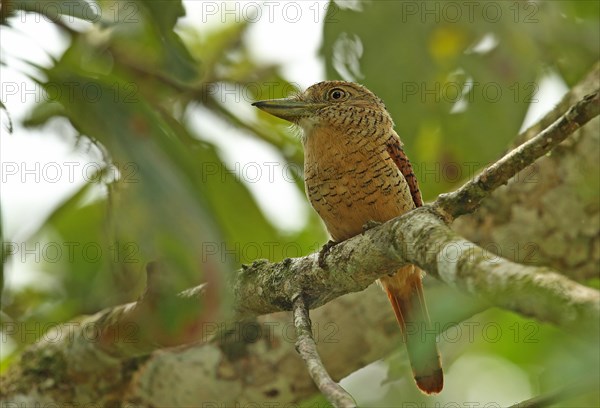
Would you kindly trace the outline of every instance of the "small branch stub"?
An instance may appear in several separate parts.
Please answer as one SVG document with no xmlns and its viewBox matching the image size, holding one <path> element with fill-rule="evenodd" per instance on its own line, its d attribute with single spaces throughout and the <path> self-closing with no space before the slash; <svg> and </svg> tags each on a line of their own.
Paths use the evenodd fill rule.
<svg viewBox="0 0 600 408">
<path fill-rule="evenodd" d="M 311 323 L 308 308 L 302 295 L 301 294 L 294 296 L 293 303 L 293 318 L 297 336 L 296 345 L 296 349 L 304 361 L 311 377 L 321 392 L 335 408 L 347 408 L 356 407 L 357 405 L 351 395 L 332 379 L 323 364 L 318 353 L 315 341 L 313 337 Z"/>
</svg>

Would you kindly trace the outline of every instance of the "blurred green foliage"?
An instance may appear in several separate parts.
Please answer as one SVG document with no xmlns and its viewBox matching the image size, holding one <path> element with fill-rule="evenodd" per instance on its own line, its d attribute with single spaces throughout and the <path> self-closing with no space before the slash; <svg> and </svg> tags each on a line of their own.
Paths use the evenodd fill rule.
<svg viewBox="0 0 600 408">
<path fill-rule="evenodd" d="M 68 34 L 69 48 L 47 68 L 30 63 L 38 72 L 31 78 L 45 88 L 49 97 L 34 107 L 23 125 L 42 128 L 60 119 L 80 134 L 72 144 L 96 151 L 103 159 L 93 181 L 84 185 L 51 214 L 29 243 L 67 242 L 90 251 L 74 250 L 74 256 L 34 266 L 51 284 L 2 291 L 2 318 L 23 323 L 64 321 L 78 315 L 135 299 L 145 287 L 144 264 L 159 259 L 170 265 L 172 290 L 180 290 L 203 281 L 224 281 L 238 266 L 266 253 L 273 262 L 290 255 L 285 245 L 293 245 L 295 257 L 315 251 L 327 238 L 314 212 L 300 231 L 290 232 L 270 223 L 242 179 L 232 175 L 214 139 L 192 127 L 190 117 L 203 110 L 280 152 L 282 162 L 302 165 L 302 152 L 298 141 L 279 120 L 261 113 L 250 121 L 223 100 L 222 89 L 230 84 L 245 92 L 239 104 L 263 97 L 283 97 L 294 87 L 277 66 L 257 63 L 247 48 L 245 35 L 250 22 L 227 24 L 207 33 L 176 24 L 186 11 L 181 1 L 99 1 L 92 8 L 84 1 L 55 2 L 63 15 L 91 21 L 77 30 L 50 14 L 46 15 Z M 324 18 L 322 52 L 328 79 L 353 79 L 366 85 L 384 100 L 395 121 L 397 131 L 405 143 L 426 200 L 456 186 L 486 164 L 499 157 L 518 132 L 528 109 L 536 102 L 539 80 L 550 72 L 559 74 L 568 86 L 574 85 L 599 57 L 599 2 L 589 1 L 501 2 L 332 1 Z M 474 318 L 483 325 L 492 322 L 503 328 L 505 335 L 497 342 L 476 339 L 441 345 L 449 368 L 466 353 L 483 353 L 512 362 L 530 377 L 534 393 L 550 391 L 559 384 L 566 362 L 569 375 L 586 371 L 581 355 L 597 372 L 598 356 L 558 331 L 494 309 Z M 395 387 L 373 405 L 393 404 L 400 400 L 423 401 L 410 381 L 400 385 L 398 379 L 406 378 L 406 361 L 392 355 L 388 379 Z M 470 300 L 457 297 L 431 303 L 434 320 L 444 323 L 470 318 Z M 55 9 L 40 7 L 41 1 L 3 1 L 0 19 L 5 26 L 20 24 L 9 17 L 19 9 L 41 14 Z M 511 329 L 535 328 L 538 342 L 528 345 L 510 338 Z M 36 340 L 32 337 L 13 336 L 19 348 Z M 598 396 L 583 397 L 576 404 L 597 404 Z M 167 324 L 178 311 L 160 314 Z M 469 396 L 465 385 L 463 394 L 455 393 L 455 401 Z M 301 175 L 295 175 L 295 185 L 303 191 Z M 11 259 L 3 252 L 3 266 Z M 227 302 L 212 307 L 228 308 Z M 227 142 L 228 134 L 217 135 Z M 312 402 L 324 402 L 319 395 Z"/>
<path fill-rule="evenodd" d="M 39 231 L 30 238 L 29 244 L 41 243 L 41 248 L 50 248 L 56 243 L 68 253 L 56 262 L 40 262 L 36 269 L 51 280 L 52 284 L 15 291 L 3 291 L 2 306 L 7 315 L 28 322 L 44 321 L 57 323 L 78 315 L 135 299 L 144 290 L 146 262 L 161 260 L 172 273 L 168 279 L 169 291 L 179 291 L 205 281 L 219 281 L 218 287 L 223 287 L 229 276 L 244 263 L 267 257 L 274 261 L 310 253 L 327 238 L 316 216 L 312 213 L 304 229 L 291 232 L 272 224 L 263 213 L 245 183 L 222 158 L 219 149 L 189 125 L 189 117 L 202 108 L 282 152 L 281 161 L 301 165 L 302 155 L 298 140 L 274 118 L 261 114 L 256 122 L 244 120 L 226 104 L 223 89 L 244 90 L 243 102 L 248 104 L 262 96 L 281 97 L 295 87 L 281 76 L 276 66 L 254 63 L 243 41 L 248 24 L 241 21 L 203 34 L 188 29 L 174 30 L 178 19 L 186 13 L 182 2 L 99 1 L 96 8 L 84 9 L 65 2 L 60 13 L 93 21 L 83 32 L 56 21 L 69 35 L 69 44 L 65 52 L 48 67 L 31 64 L 38 72 L 33 78 L 49 95 L 33 108 L 23 124 L 29 127 L 43 127 L 56 118 L 66 118 L 79 135 L 72 143 L 100 154 L 103 164 L 91 180 L 50 215 Z M 46 7 L 43 2 L 12 2 L 3 10 L 4 25 L 18 24 L 7 11 L 26 10 L 45 14 L 45 18 L 55 21 L 58 8 Z M 29 343 L 35 340 L 35 336 L 24 337 L 15 335 L 15 341 Z M 302 187 L 301 175 L 292 173 L 297 186 Z M 171 321 L 177 312 L 164 313 L 165 322 Z M 213 307 L 230 309 L 226 301 Z"/>
<path fill-rule="evenodd" d="M 554 70 L 571 86 L 579 80 L 598 59 L 600 46 L 599 3 L 586 1 L 500 2 L 384 1 L 357 2 L 358 6 L 350 8 L 346 2 L 334 1 L 325 19 L 323 52 L 328 78 L 352 79 L 361 82 L 383 99 L 395 122 L 397 132 L 404 142 L 426 201 L 461 184 L 484 166 L 498 158 L 518 132 L 529 106 L 544 103 L 539 100 L 539 79 Z"/>
</svg>

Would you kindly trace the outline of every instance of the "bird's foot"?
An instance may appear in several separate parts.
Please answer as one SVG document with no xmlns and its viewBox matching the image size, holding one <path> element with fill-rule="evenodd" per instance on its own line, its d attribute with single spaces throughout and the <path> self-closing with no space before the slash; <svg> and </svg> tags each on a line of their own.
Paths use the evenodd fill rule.
<svg viewBox="0 0 600 408">
<path fill-rule="evenodd" d="M 362 227 L 364 233 L 365 232 L 380 225 L 383 223 L 376 221 L 372 220 L 368 220 Z"/>
<path fill-rule="evenodd" d="M 339 243 L 332 240 L 329 240 L 326 244 L 325 243 L 319 252 L 318 259 L 318 266 L 324 269 L 325 267 L 325 258 L 329 252 L 331 248 L 332 248 Z"/>
</svg>

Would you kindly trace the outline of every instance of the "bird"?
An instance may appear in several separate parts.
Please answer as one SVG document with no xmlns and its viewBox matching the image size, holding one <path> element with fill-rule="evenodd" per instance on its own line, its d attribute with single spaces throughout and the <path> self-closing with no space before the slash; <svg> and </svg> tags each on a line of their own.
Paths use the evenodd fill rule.
<svg viewBox="0 0 600 408">
<path fill-rule="evenodd" d="M 394 130 L 394 123 L 382 100 L 364 86 L 353 82 L 341 81 L 323 81 L 287 98 L 256 101 L 252 105 L 272 115 L 297 125 L 302 130 L 301 137 L 304 150 L 304 169 L 305 191 L 312 206 L 323 221 L 334 243 L 343 241 L 361 233 L 373 223 L 382 223 L 423 205 L 417 180 L 400 138 Z M 440 356 L 425 302 L 422 282 L 423 270 L 411 264 L 402 267 L 390 275 L 380 278 L 379 282 L 387 295 L 399 324 L 417 387 L 425 394 L 440 393 L 443 387 L 443 373 Z"/>
</svg>

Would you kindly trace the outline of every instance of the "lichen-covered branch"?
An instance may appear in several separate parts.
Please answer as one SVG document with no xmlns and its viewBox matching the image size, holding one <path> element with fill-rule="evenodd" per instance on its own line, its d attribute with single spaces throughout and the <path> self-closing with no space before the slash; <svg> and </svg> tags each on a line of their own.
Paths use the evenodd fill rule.
<svg viewBox="0 0 600 408">
<path fill-rule="evenodd" d="M 445 282 L 492 304 L 570 329 L 582 325 L 592 335 L 599 332 L 600 312 L 600 292 L 578 284 L 546 268 L 537 268 L 513 263 L 488 252 L 465 240 L 447 227 L 432 208 L 426 206 L 380 226 L 335 246 L 324 260 L 325 269 L 319 268 L 316 254 L 278 263 L 258 262 L 239 272 L 234 291 L 238 305 L 243 305 L 243 316 L 292 309 L 292 301 L 280 302 L 281 299 L 293 299 L 292 288 L 300 289 L 310 297 L 310 307 L 317 307 L 342 294 L 364 289 L 378 277 L 408 262 L 417 264 Z M 100 331 L 130 322 L 141 332 L 146 331 L 147 320 L 129 320 L 146 314 L 132 314 L 151 298 L 103 312 L 79 322 L 77 333 L 61 342 L 39 343 L 27 352 L 26 364 L 18 368 L 29 375 L 37 371 L 46 372 L 45 362 L 57 361 L 59 367 L 68 368 L 68 374 L 84 378 L 100 375 L 105 379 L 107 374 L 116 379 L 139 367 L 135 365 L 121 366 L 122 359 L 139 355 L 165 346 L 145 336 L 139 339 L 121 335 L 124 344 L 132 347 L 115 347 L 106 352 L 102 349 L 102 341 L 89 341 L 88 327 Z M 345 312 L 339 310 L 329 318 L 337 323 L 346 318 L 354 321 L 356 325 L 370 325 L 379 321 L 371 311 L 368 316 L 369 324 L 356 321 L 356 316 L 344 316 Z M 176 297 L 185 303 L 195 300 L 211 288 L 196 288 Z M 156 389 L 151 379 L 158 377 L 150 374 L 146 391 Z M 194 333 L 198 340 L 207 337 L 200 330 Z M 338 275 L 344 275 L 336 289 L 335 280 Z M 230 368 L 212 367 L 217 371 L 229 372 Z M 189 337 L 173 337 L 183 342 L 189 342 Z M 218 351 L 212 346 L 199 353 Z M 197 321 L 202 321 L 202 312 L 198 310 Z M 5 381 L 16 386 L 27 378 L 17 382 Z M 160 364 L 152 370 L 164 370 Z M 70 378 L 65 371 L 60 378 Z M 58 388 L 57 392 L 64 393 L 64 388 Z M 329 356 L 335 355 L 335 348 L 330 352 Z M 303 277 L 305 269 L 311 272 Z M 336 366 L 336 373 L 342 369 Z"/>
<path fill-rule="evenodd" d="M 406 242 L 398 251 L 398 255 L 409 259 L 446 283 L 463 291 L 488 301 L 493 305 L 560 326 L 565 329 L 586 325 L 597 332 L 600 324 L 600 291 L 579 284 L 548 268 L 524 265 L 509 261 L 484 249 L 465 239 L 450 229 L 439 219 L 432 216 L 430 208 L 422 208 L 414 212 L 411 220 L 404 218 L 395 221 L 392 229 L 399 242 Z"/>
<path fill-rule="evenodd" d="M 293 315 L 297 338 L 296 343 L 296 349 L 304 361 L 311 377 L 319 389 L 332 405 L 337 408 L 345 408 L 356 407 L 357 405 L 353 398 L 337 383 L 331 377 L 327 371 L 318 353 L 316 344 L 312 332 L 312 325 L 310 320 L 308 308 L 301 294 L 298 294 L 293 301 Z"/>
<path fill-rule="evenodd" d="M 28 348 L 3 374 L 0 384 L 0 400 L 28 406 L 45 403 L 63 406 L 84 400 L 103 406 L 119 401 L 121 406 L 134 405 L 138 407 L 165 406 L 214 406 L 276 406 L 285 403 L 297 404 L 319 392 L 306 372 L 306 367 L 294 348 L 295 336 L 289 313 L 277 313 L 258 317 L 253 331 L 239 322 L 208 321 L 196 341 L 202 343 L 170 350 L 159 350 L 152 354 L 133 358 L 115 358 L 99 349 L 96 331 L 102 323 L 97 321 L 102 315 L 95 315 L 69 323 L 42 337 L 48 339 Z M 379 288 L 373 285 L 365 291 L 339 298 L 316 310 L 312 310 L 310 315 L 321 358 L 333 378 L 342 378 L 372 362 L 383 358 L 402 346 L 394 315 L 387 308 L 388 301 Z M 460 301 L 468 307 L 449 316 L 441 311 L 431 317 L 439 319 L 441 327 L 456 323 L 481 310 L 481 304 L 472 309 L 468 297 Z M 135 346 L 139 326 L 129 325 L 119 335 L 123 341 Z M 443 299 L 456 299 L 457 293 L 443 284 L 431 289 Z M 202 295 L 186 292 L 192 300 Z M 226 346 L 231 340 L 236 341 L 235 347 Z M 219 331 L 224 326 L 229 331 Z"/>
<path fill-rule="evenodd" d="M 291 296 L 299 291 L 305 293 L 311 308 L 317 307 L 342 294 L 362 290 L 376 279 L 407 263 L 417 264 L 430 274 L 455 287 L 470 294 L 487 300 L 490 304 L 566 328 L 570 328 L 580 324 L 598 331 L 600 319 L 600 292 L 577 283 L 548 268 L 522 265 L 509 261 L 489 252 L 466 240 L 451 230 L 430 206 L 425 206 L 333 247 L 325 259 L 325 268 L 320 268 L 315 255 L 293 259 L 274 264 L 263 262 L 256 263 L 240 272 L 235 288 L 236 304 L 243 306 L 244 313 L 264 313 L 291 309 Z"/>
<path fill-rule="evenodd" d="M 593 93 L 589 94 L 579 101 L 551 125 L 536 136 L 511 151 L 502 158 L 485 169 L 477 176 L 452 193 L 443 194 L 435 201 L 435 207 L 451 219 L 474 211 L 479 205 L 482 199 L 488 196 L 497 188 L 505 183 L 517 173 L 551 150 L 582 126 L 599 114 L 600 110 L 600 90 L 596 89 Z"/>
</svg>

